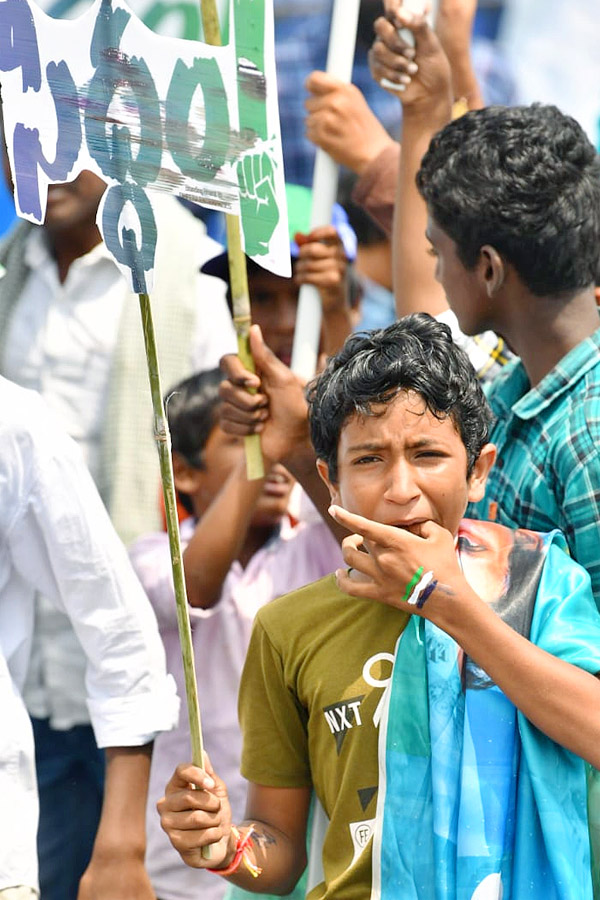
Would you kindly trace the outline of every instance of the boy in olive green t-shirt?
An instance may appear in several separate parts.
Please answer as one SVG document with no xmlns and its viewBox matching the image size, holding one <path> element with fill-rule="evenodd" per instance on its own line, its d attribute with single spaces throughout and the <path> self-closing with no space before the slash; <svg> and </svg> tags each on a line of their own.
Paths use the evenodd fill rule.
<svg viewBox="0 0 600 900">
<path fill-rule="evenodd" d="M 383 331 L 351 337 L 309 390 L 311 434 L 319 471 L 331 494 L 333 518 L 354 533 L 344 540 L 344 556 L 351 568 L 276 600 L 258 614 L 242 681 L 239 706 L 244 742 L 242 772 L 250 783 L 245 823 L 232 827 L 226 787 L 207 761 L 207 773 L 190 765 L 178 767 L 159 806 L 163 827 L 188 865 L 212 869 L 245 889 L 286 893 L 306 866 L 306 824 L 313 787 L 317 797 L 308 879 L 308 898 L 431 897 L 453 849 L 447 846 L 433 868 L 421 864 L 447 836 L 439 834 L 439 808 L 450 807 L 449 829 L 455 826 L 448 798 L 465 775 L 450 768 L 459 759 L 490 745 L 508 753 L 477 773 L 477 791 L 486 829 L 479 842 L 499 847 L 498 867 L 472 877 L 477 888 L 506 887 L 505 859 L 518 851 L 519 827 L 515 838 L 516 765 L 520 752 L 519 734 L 533 726 L 545 757 L 553 760 L 551 779 L 567 781 L 569 794 L 585 797 L 584 763 L 558 745 L 595 760 L 600 728 L 592 723 L 600 696 L 600 686 L 592 674 L 600 670 L 600 626 L 586 573 L 546 537 L 461 520 L 468 502 L 480 499 L 496 450 L 487 441 L 489 411 L 474 372 L 445 326 L 423 314 L 406 317 Z M 567 814 L 573 851 L 566 878 L 577 881 L 582 897 L 590 897 L 585 802 Z M 486 724 L 481 734 L 458 735 L 453 716 L 469 694 Z M 543 820 L 539 858 L 544 878 L 565 881 L 562 858 L 554 872 L 554 848 L 546 848 Z M 403 824 L 396 836 L 386 823 L 387 808 L 403 797 L 391 818 Z M 554 633 L 566 608 L 577 627 Z M 464 816 L 472 814 L 474 793 L 465 786 Z M 506 826 L 498 840 L 498 810 L 502 805 Z M 537 748 L 522 753 L 535 767 Z M 452 884 L 439 896 L 458 897 Z M 542 626 L 534 610 L 544 603 Z M 211 859 L 205 859 L 201 848 L 211 844 Z M 392 870 L 403 853 L 403 872 Z M 494 780 L 498 770 L 505 774 L 500 787 Z M 452 747 L 438 759 L 438 747 Z M 525 810 L 520 797 L 516 815 Z"/>
</svg>

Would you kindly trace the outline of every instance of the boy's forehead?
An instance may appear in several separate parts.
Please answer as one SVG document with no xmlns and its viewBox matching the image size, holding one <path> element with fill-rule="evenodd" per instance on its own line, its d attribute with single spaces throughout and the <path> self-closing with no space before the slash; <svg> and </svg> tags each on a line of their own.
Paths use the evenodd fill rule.
<svg viewBox="0 0 600 900">
<path fill-rule="evenodd" d="M 361 433 L 375 435 L 388 429 L 388 420 L 392 415 L 394 419 L 393 427 L 395 432 L 401 431 L 404 436 L 410 436 L 412 430 L 422 432 L 424 428 L 437 430 L 441 427 L 447 429 L 449 423 L 455 433 L 462 440 L 459 430 L 452 415 L 431 410 L 422 394 L 413 389 L 400 388 L 387 398 L 380 400 L 369 401 L 368 406 L 356 408 L 347 415 L 341 427 L 338 442 L 338 449 L 360 438 Z M 401 415 L 394 414 L 400 407 Z"/>
</svg>

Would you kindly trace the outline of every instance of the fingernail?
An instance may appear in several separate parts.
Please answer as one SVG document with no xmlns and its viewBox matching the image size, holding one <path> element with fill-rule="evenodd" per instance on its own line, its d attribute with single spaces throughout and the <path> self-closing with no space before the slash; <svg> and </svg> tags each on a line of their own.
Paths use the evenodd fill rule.
<svg viewBox="0 0 600 900">
<path fill-rule="evenodd" d="M 328 508 L 328 512 L 332 518 L 336 519 L 337 509 L 334 505 L 332 505 Z"/>
<path fill-rule="evenodd" d="M 205 775 L 203 784 L 204 788 L 210 789 L 214 789 L 216 785 L 214 781 L 209 775 Z"/>
<path fill-rule="evenodd" d="M 413 62 L 411 62 L 407 67 L 407 71 L 412 75 L 416 74 L 417 73 L 419 68 L 417 64 Z"/>
<path fill-rule="evenodd" d="M 410 76 L 406 75 L 401 75 L 400 78 L 401 83 L 406 86 L 410 85 L 410 84 L 412 80 Z"/>
<path fill-rule="evenodd" d="M 406 89 L 406 85 L 390 81 L 390 80 L 386 78 L 382 78 L 379 83 L 384 88 L 398 92 L 402 92 Z"/>
</svg>

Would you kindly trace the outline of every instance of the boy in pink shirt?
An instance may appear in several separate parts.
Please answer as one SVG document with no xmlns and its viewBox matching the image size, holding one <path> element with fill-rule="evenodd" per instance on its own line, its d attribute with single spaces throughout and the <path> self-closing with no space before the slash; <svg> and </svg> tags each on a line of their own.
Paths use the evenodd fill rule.
<svg viewBox="0 0 600 900">
<path fill-rule="evenodd" d="M 266 479 L 250 482 L 246 479 L 243 440 L 224 433 L 218 423 L 220 373 L 217 369 L 191 376 L 174 388 L 166 404 L 172 440 L 175 481 L 179 495 L 190 515 L 181 526 L 188 597 L 191 607 L 191 621 L 205 745 L 226 776 L 236 817 L 243 818 L 247 785 L 239 772 L 241 741 L 237 715 L 237 691 L 255 614 L 269 600 L 332 572 L 341 562 L 341 551 L 324 522 L 294 523 L 286 514 L 293 478 L 274 460 L 265 460 Z M 159 900 L 182 900 L 201 895 L 204 900 L 220 900 L 228 886 L 223 881 L 185 866 L 162 830 L 155 806 L 173 769 L 190 743 L 186 708 L 182 708 L 177 729 L 159 736 L 154 745 L 147 816 L 147 868 Z M 176 679 L 182 698 L 185 694 L 167 535 L 163 532 L 141 537 L 130 550 L 133 565 L 155 609 L 167 655 L 167 667 Z"/>
</svg>

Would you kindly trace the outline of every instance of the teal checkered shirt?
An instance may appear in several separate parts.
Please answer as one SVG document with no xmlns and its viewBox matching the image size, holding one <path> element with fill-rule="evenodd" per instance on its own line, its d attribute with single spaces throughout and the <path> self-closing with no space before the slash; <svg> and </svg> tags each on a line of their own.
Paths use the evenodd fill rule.
<svg viewBox="0 0 600 900">
<path fill-rule="evenodd" d="M 520 359 L 512 361 L 494 379 L 487 392 L 494 416 L 490 439 L 498 448 L 498 458 L 489 478 L 484 499 L 468 507 L 467 516 L 482 519 L 494 519 L 504 525 L 542 531 L 558 528 L 564 533 L 572 555 L 590 574 L 596 603 L 600 609 L 600 329 L 571 351 L 532 390 Z"/>
</svg>

